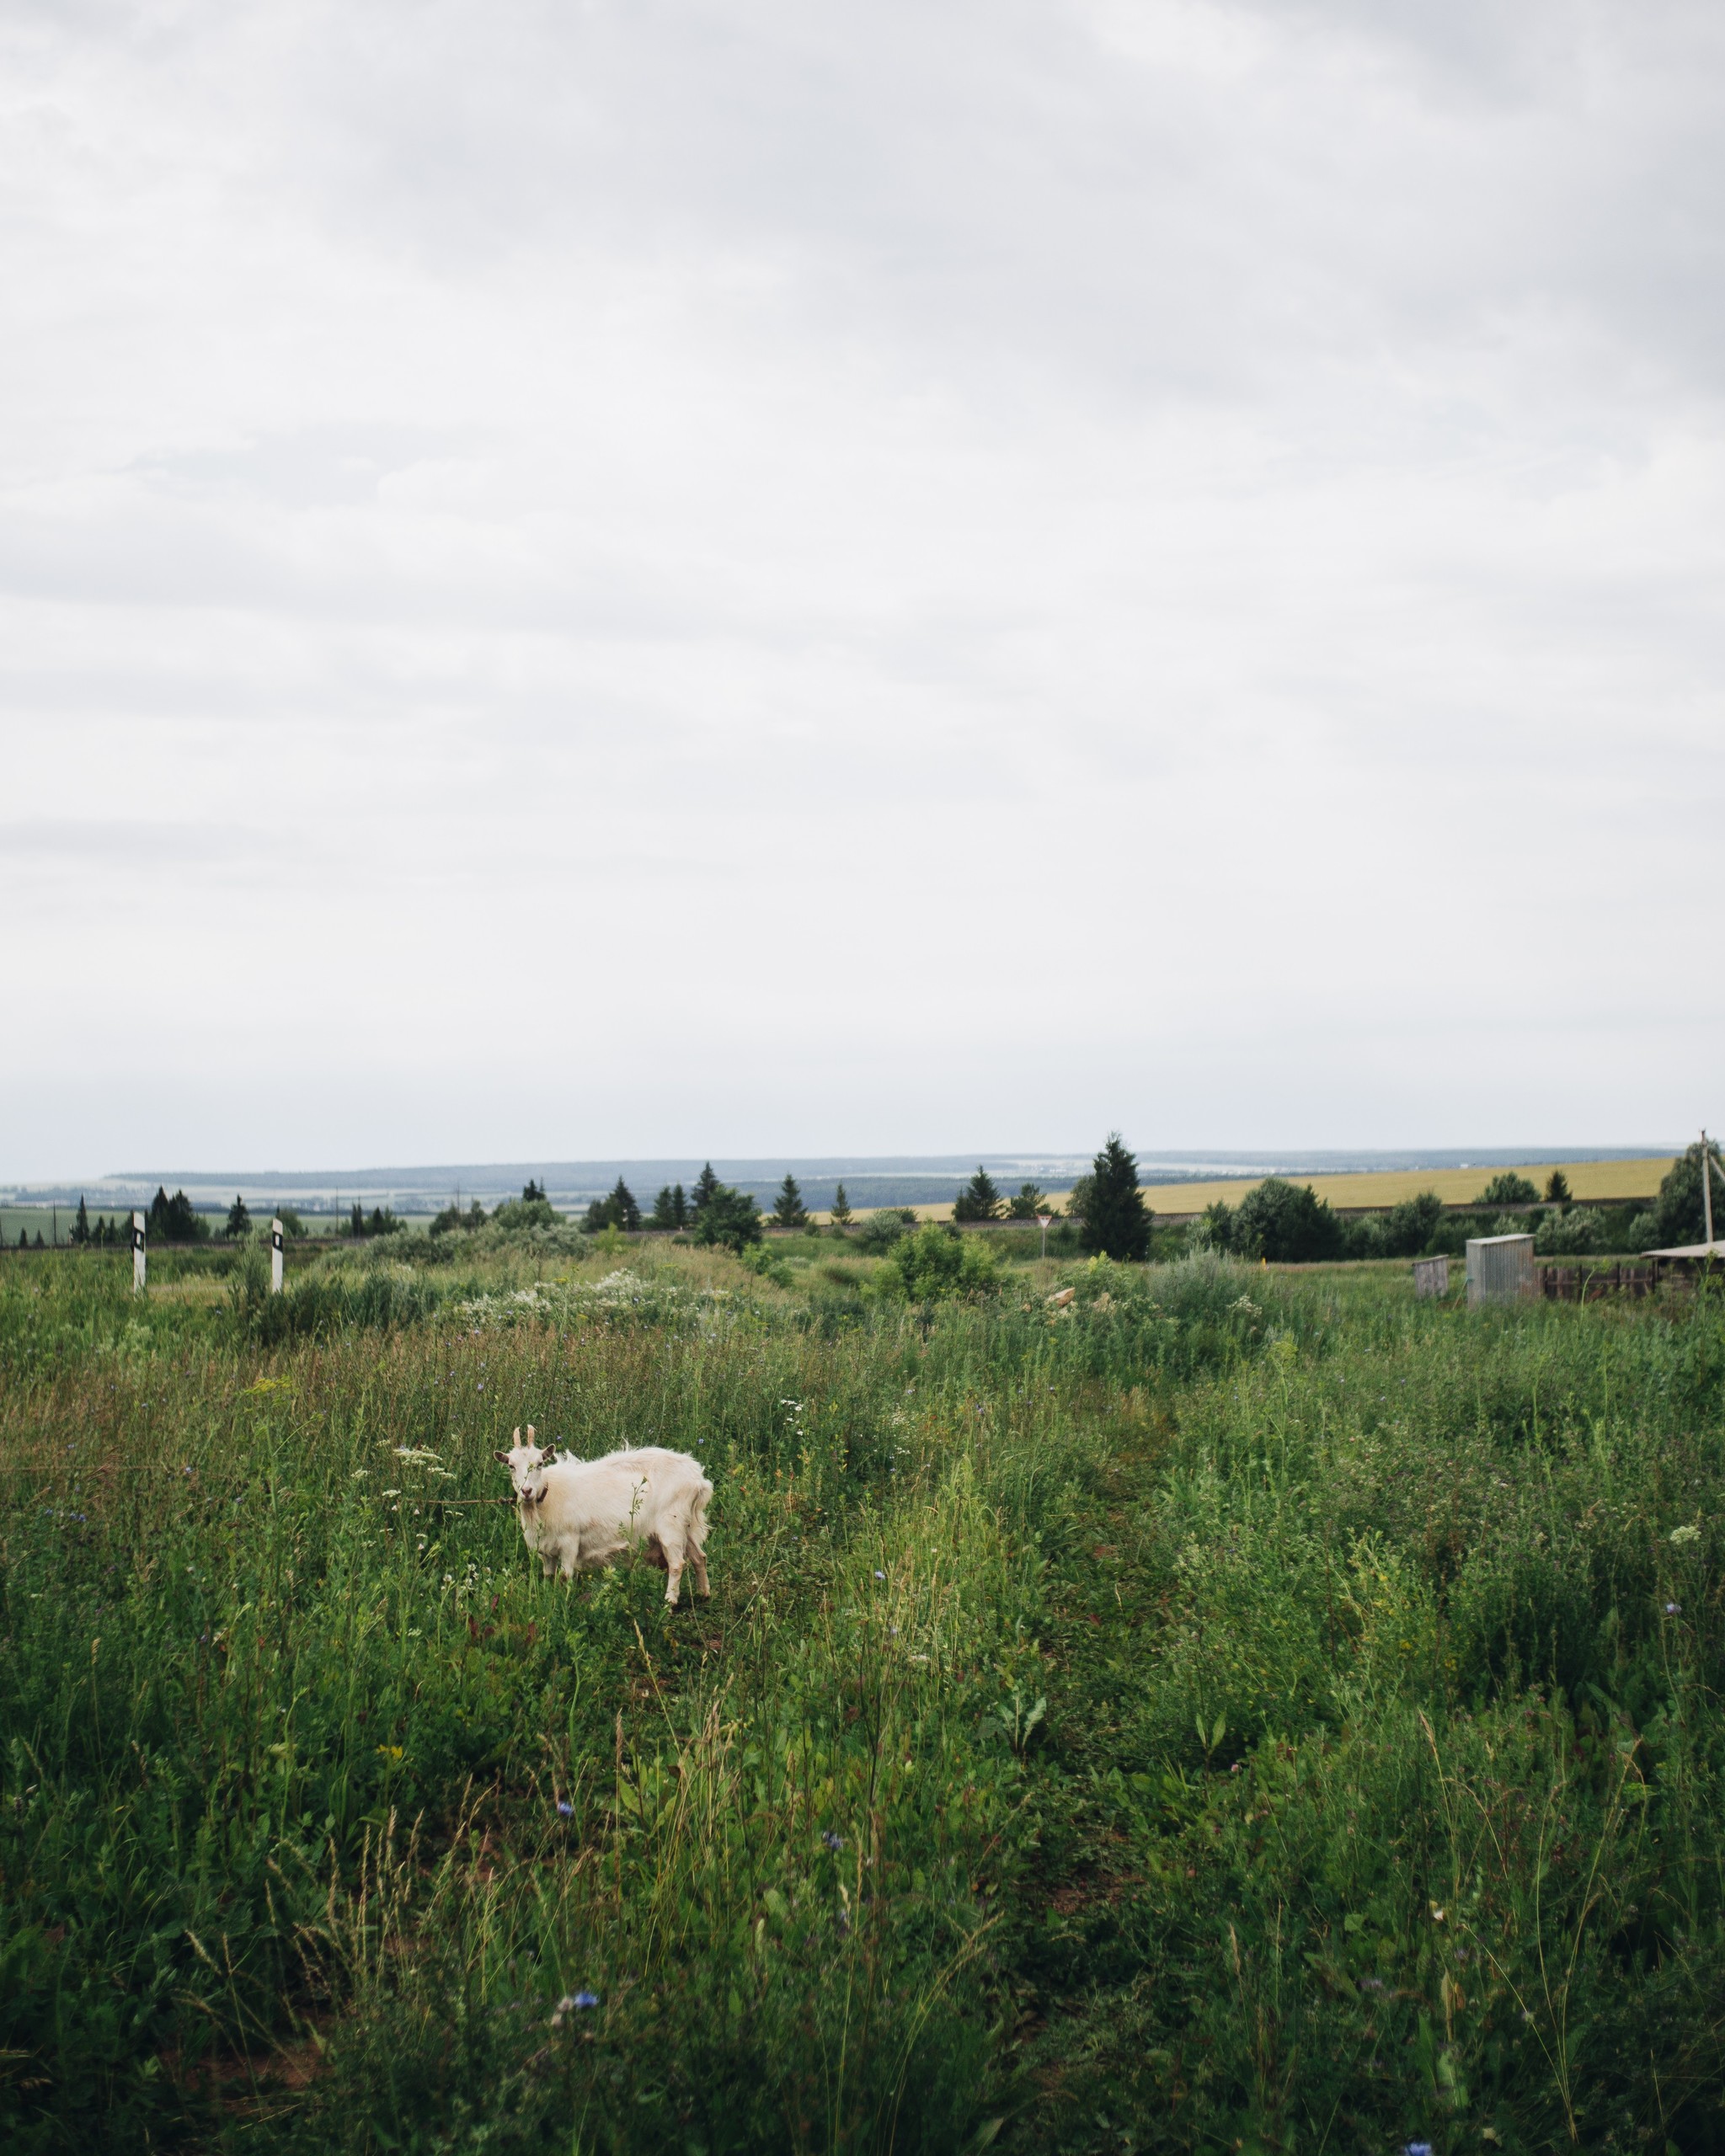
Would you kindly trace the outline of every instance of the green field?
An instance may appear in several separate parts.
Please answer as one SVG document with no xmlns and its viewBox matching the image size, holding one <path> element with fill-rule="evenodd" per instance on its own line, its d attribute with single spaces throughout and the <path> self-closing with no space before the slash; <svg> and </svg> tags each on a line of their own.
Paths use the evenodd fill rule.
<svg viewBox="0 0 1725 2156">
<path fill-rule="evenodd" d="M 423 1239 L 297 1259 L 282 1299 L 220 1253 L 152 1259 L 151 1295 L 134 1304 L 123 1257 L 0 1259 L 0 2144 L 8 2151 L 1057 2151 L 1713 2150 L 1725 2132 L 1725 1626 L 1714 1562 L 1725 1506 L 1725 1320 L 1712 1296 L 1481 1312 L 1412 1300 L 1407 1267 L 1007 1266 L 973 1299 L 910 1308 L 881 1294 L 873 1265 L 824 1241 L 777 1243 L 766 1269 L 676 1246 L 430 1263 Z M 547 1584 L 527 1559 L 491 1452 L 526 1421 L 584 1453 L 653 1440 L 699 1454 L 713 1482 L 711 1602 L 670 1615 L 646 1567 Z"/>
</svg>

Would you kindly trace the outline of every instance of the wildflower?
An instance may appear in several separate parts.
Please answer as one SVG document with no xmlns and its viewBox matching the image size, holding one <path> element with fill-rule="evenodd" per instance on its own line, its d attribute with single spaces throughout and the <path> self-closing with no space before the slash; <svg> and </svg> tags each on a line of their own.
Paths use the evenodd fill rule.
<svg viewBox="0 0 1725 2156">
<path fill-rule="evenodd" d="M 873 1575 L 875 1580 L 884 1582 L 886 1576 L 884 1571 L 876 1568 Z"/>
<path fill-rule="evenodd" d="M 1402 2156 L 1433 2156 L 1433 2145 L 1429 2142 L 1422 2140 L 1409 2141 L 1403 2145 Z"/>
<path fill-rule="evenodd" d="M 1671 1615 L 1680 1614 L 1681 1607 L 1680 1603 L 1674 1601 L 1666 1602 L 1664 1607 L 1665 1614 Z"/>
<path fill-rule="evenodd" d="M 833 1854 L 841 1850 L 845 1845 L 843 1837 L 835 1831 L 830 1829 L 824 1832 L 820 1838 L 824 1845 Z"/>
<path fill-rule="evenodd" d="M 551 2025 L 553 2029 L 560 2027 L 566 2015 L 595 2006 L 598 2003 L 597 1995 L 584 1989 L 571 1994 L 566 1993 L 560 1998 L 551 2018 Z"/>
<path fill-rule="evenodd" d="M 556 1801 L 556 1809 L 559 1816 L 567 1818 L 574 1817 L 574 1805 L 567 1800 L 558 1798 Z"/>
<path fill-rule="evenodd" d="M 1671 1531 L 1667 1540 L 1674 1545 L 1682 1545 L 1692 1543 L 1700 1539 L 1701 1530 L 1699 1526 L 1690 1524 L 1679 1525 Z"/>
</svg>

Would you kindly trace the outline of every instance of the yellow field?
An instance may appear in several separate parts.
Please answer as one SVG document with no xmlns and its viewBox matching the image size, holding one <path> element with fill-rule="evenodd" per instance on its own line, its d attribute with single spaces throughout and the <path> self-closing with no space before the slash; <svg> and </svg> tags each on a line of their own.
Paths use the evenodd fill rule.
<svg viewBox="0 0 1725 2156">
<path fill-rule="evenodd" d="M 1334 1208 L 1387 1207 L 1429 1188 L 1448 1204 L 1461 1205 L 1472 1202 L 1493 1177 L 1505 1171 L 1520 1173 L 1543 1192 L 1554 1163 L 1505 1170 L 1498 1167 L 1401 1171 L 1298 1177 Z M 1669 1155 L 1653 1158 L 1559 1164 L 1577 1200 L 1652 1198 L 1673 1162 Z M 1225 1179 L 1196 1183 L 1145 1186 L 1147 1202 L 1158 1214 L 1194 1213 L 1219 1200 L 1236 1206 L 1254 1182 Z"/>
<path fill-rule="evenodd" d="M 1673 1160 L 1664 1155 L 1641 1159 L 1527 1165 L 1511 1168 L 1481 1167 L 1382 1171 L 1290 1178 L 1306 1183 L 1322 1198 L 1338 1209 L 1388 1207 L 1428 1189 L 1435 1191 L 1446 1204 L 1458 1206 L 1472 1203 L 1492 1178 L 1501 1172 L 1521 1173 L 1542 1193 L 1555 1165 L 1562 1167 L 1574 1198 L 1583 1201 L 1653 1199 Z M 1257 1182 L 1251 1179 L 1226 1179 L 1182 1184 L 1145 1185 L 1145 1197 L 1154 1212 L 1163 1216 L 1199 1213 L 1217 1200 L 1235 1207 Z M 951 1218 L 950 1203 L 912 1207 L 920 1219 L 943 1220 Z M 1051 1192 L 1049 1196 L 1064 1211 L 1068 1192 Z M 812 1216 L 825 1225 L 830 1216 L 821 1214 Z"/>
</svg>

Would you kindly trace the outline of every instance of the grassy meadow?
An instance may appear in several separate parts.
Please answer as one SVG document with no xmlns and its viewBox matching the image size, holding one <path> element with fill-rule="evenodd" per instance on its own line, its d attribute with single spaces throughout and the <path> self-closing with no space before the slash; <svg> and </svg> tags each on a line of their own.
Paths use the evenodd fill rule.
<svg viewBox="0 0 1725 2156">
<path fill-rule="evenodd" d="M 1725 1319 L 1712 1295 L 1482 1311 L 1413 1301 L 1407 1267 L 1003 1265 L 992 1294 L 911 1308 L 832 1241 L 777 1243 L 766 1264 L 611 1237 L 574 1256 L 505 1251 L 435 1267 L 382 1246 L 318 1256 L 270 1299 L 253 1262 L 207 1251 L 152 1261 L 150 1296 L 134 1302 L 124 1254 L 0 1258 L 0 2144 L 8 2151 L 912 2152 L 1713 2150 L 1725 2144 L 1725 1621 L 1716 1566 L 1725 1513 Z M 525 1422 L 585 1454 L 652 1440 L 697 1454 L 713 1481 L 711 1601 L 669 1614 L 645 1566 L 546 1583 L 527 1557 L 491 1452 Z"/>
</svg>

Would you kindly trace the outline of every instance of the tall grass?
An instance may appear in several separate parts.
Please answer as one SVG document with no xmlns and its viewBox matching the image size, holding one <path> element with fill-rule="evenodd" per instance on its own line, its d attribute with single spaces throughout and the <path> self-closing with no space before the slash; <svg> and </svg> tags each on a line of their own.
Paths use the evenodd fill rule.
<svg viewBox="0 0 1725 2156">
<path fill-rule="evenodd" d="M 756 2150 L 1194 2148 L 1710 2148 L 1725 2084 L 1718 1594 L 1725 1330 L 1711 1305 L 1477 1313 L 1413 1303 L 1398 1268 L 1283 1275 L 1220 1262 L 1073 1269 L 1064 1307 L 1028 1268 L 988 1302 L 895 1315 L 802 1265 L 788 1290 L 708 1254 L 542 1265 L 502 1252 L 458 1278 L 360 1257 L 323 1261 L 280 1299 L 192 1268 L 136 1306 L 117 1266 L 0 1265 L 0 2109 L 8 2147 Z M 582 1453 L 653 1440 L 697 1454 L 714 1481 L 713 1601 L 669 1616 L 645 1570 L 547 1584 L 528 1563 L 491 1452 L 526 1422 Z"/>
</svg>

